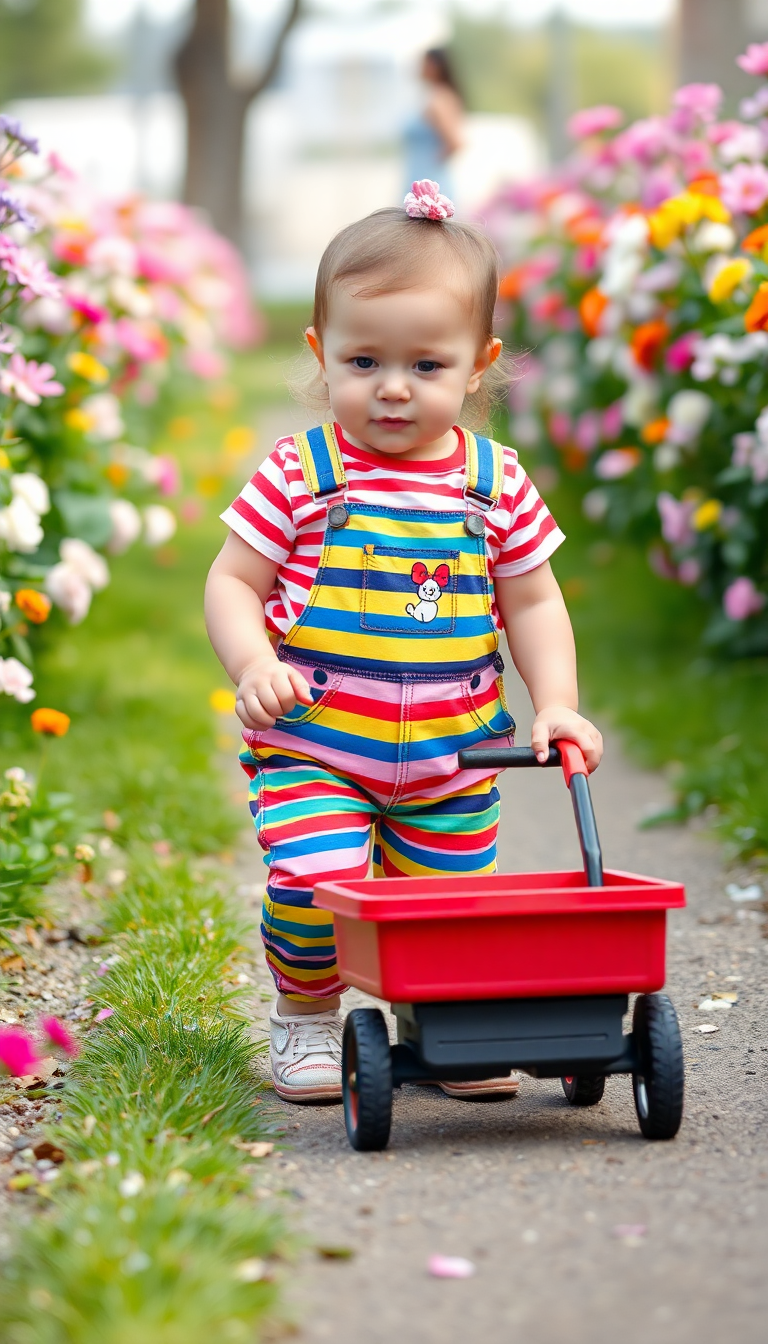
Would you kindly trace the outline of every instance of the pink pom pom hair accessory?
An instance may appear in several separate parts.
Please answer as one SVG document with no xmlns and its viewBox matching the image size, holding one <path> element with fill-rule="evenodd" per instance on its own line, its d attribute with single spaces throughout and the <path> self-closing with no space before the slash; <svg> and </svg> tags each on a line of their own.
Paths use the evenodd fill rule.
<svg viewBox="0 0 768 1344">
<path fill-rule="evenodd" d="M 412 218 L 425 218 L 435 220 L 442 220 L 452 217 L 455 213 L 455 207 L 452 201 L 440 192 L 439 184 L 431 179 L 424 179 L 412 182 L 412 190 L 405 195 L 404 206 L 407 214 Z"/>
</svg>

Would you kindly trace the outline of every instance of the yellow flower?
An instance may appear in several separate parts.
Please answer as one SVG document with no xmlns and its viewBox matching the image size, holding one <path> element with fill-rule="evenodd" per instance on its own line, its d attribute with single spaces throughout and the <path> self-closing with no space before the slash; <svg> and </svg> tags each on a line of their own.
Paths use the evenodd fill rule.
<svg viewBox="0 0 768 1344">
<path fill-rule="evenodd" d="M 708 292 L 709 297 L 713 303 L 721 303 L 730 298 L 734 291 L 752 272 L 752 263 L 745 259 L 734 259 L 727 262 L 717 272 L 709 287 Z"/>
<path fill-rule="evenodd" d="M 84 432 L 88 431 L 93 427 L 94 421 L 92 417 L 78 407 L 73 407 L 65 412 L 63 418 L 66 425 L 70 428 Z"/>
<path fill-rule="evenodd" d="M 193 436 L 198 428 L 195 421 L 191 416 L 176 416 L 171 419 L 168 425 L 168 433 L 171 438 L 175 440 L 182 440 Z"/>
<path fill-rule="evenodd" d="M 224 437 L 223 445 L 225 453 L 232 457 L 241 457 L 254 449 L 257 439 L 255 431 L 248 425 L 238 425 L 229 429 Z"/>
<path fill-rule="evenodd" d="M 214 711 L 221 714 L 229 714 L 234 713 L 236 704 L 236 696 L 234 691 L 227 689 L 219 688 L 210 693 L 209 700 L 209 704 Z"/>
<path fill-rule="evenodd" d="M 717 222 L 726 223 L 730 221 L 732 215 L 717 197 L 695 192 L 684 192 L 666 200 L 650 215 L 648 220 L 652 242 L 656 247 L 663 249 L 669 246 L 687 228 L 697 223 L 704 218 Z"/>
<path fill-rule="evenodd" d="M 45 594 L 33 589 L 19 589 L 16 594 L 15 600 L 18 607 L 29 620 L 36 624 L 42 624 L 47 620 L 51 609 L 51 601 Z"/>
<path fill-rule="evenodd" d="M 723 505 L 718 499 L 708 499 L 698 506 L 691 518 L 693 526 L 697 531 L 703 531 L 716 525 L 722 513 Z"/>
<path fill-rule="evenodd" d="M 0 469 L 6 470 L 11 468 L 11 462 L 5 450 L 0 449 Z"/>
<path fill-rule="evenodd" d="M 120 462 L 112 462 L 107 467 L 105 471 L 105 475 L 114 486 L 119 489 L 128 481 L 130 474 L 129 468 L 124 464 Z"/>
<path fill-rule="evenodd" d="M 203 498 L 215 498 L 222 486 L 222 477 L 215 475 L 204 475 L 199 478 L 196 484 L 197 493 Z"/>
<path fill-rule="evenodd" d="M 73 351 L 67 357 L 67 364 L 74 373 L 85 380 L 96 385 L 101 385 L 109 381 L 109 372 L 105 365 L 93 355 L 83 351 Z"/>
</svg>

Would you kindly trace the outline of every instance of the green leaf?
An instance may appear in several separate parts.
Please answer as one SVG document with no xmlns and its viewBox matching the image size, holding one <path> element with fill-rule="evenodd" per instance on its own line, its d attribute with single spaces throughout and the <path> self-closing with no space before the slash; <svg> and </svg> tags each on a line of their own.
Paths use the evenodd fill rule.
<svg viewBox="0 0 768 1344">
<path fill-rule="evenodd" d="M 75 491 L 61 490 L 54 493 L 54 503 L 62 518 L 67 535 L 81 539 L 96 547 L 104 545 L 108 540 L 112 532 L 112 524 L 109 512 L 109 496 L 88 495 Z"/>
<path fill-rule="evenodd" d="M 31 667 L 33 663 L 33 655 L 29 643 L 22 635 L 17 632 L 10 633 L 10 642 L 13 648 L 15 656 L 28 667 Z"/>
</svg>

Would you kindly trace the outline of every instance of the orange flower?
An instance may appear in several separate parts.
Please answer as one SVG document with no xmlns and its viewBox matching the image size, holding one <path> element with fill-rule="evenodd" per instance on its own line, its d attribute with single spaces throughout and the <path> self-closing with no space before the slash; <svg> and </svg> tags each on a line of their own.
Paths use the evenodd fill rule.
<svg viewBox="0 0 768 1344">
<path fill-rule="evenodd" d="M 568 235 L 573 242 L 582 246 L 595 245 L 601 243 L 603 232 L 603 224 L 599 217 L 586 212 L 568 221 L 565 227 Z"/>
<path fill-rule="evenodd" d="M 499 298 L 518 301 L 524 290 L 528 276 L 528 268 L 525 264 L 513 268 L 502 277 L 499 287 Z"/>
<path fill-rule="evenodd" d="M 128 481 L 130 474 L 128 467 L 124 464 L 120 462 L 112 462 L 106 467 L 105 474 L 108 479 L 115 487 L 119 489 Z"/>
<path fill-rule="evenodd" d="M 720 180 L 715 172 L 703 172 L 687 184 L 687 191 L 696 194 L 720 197 Z"/>
<path fill-rule="evenodd" d="M 585 292 L 579 303 L 579 313 L 585 333 L 592 339 L 599 335 L 600 320 L 609 300 L 598 288 L 594 287 Z"/>
<path fill-rule="evenodd" d="M 661 417 L 646 424 L 641 432 L 641 437 L 645 443 L 650 445 L 657 444 L 663 441 L 670 427 L 670 421 L 665 417 Z"/>
<path fill-rule="evenodd" d="M 762 282 L 759 287 L 751 303 L 744 316 L 745 328 L 749 333 L 768 329 L 768 282 Z"/>
<path fill-rule="evenodd" d="M 763 225 L 751 231 L 742 241 L 741 246 L 742 250 L 760 255 L 765 256 L 765 251 L 768 246 L 768 225 Z"/>
<path fill-rule="evenodd" d="M 33 589 L 22 589 L 17 591 L 15 599 L 16 604 L 25 616 L 35 624 L 42 624 L 47 620 L 51 609 L 51 601 L 45 594 Z"/>
<path fill-rule="evenodd" d="M 48 708 L 38 708 L 31 714 L 31 724 L 34 731 L 49 736 L 63 737 L 68 731 L 70 724 L 70 718 L 62 712 Z"/>
<path fill-rule="evenodd" d="M 649 372 L 653 370 L 657 357 L 669 334 L 669 329 L 666 323 L 659 318 L 637 326 L 632 336 L 630 344 L 636 362 L 640 367 Z"/>
</svg>

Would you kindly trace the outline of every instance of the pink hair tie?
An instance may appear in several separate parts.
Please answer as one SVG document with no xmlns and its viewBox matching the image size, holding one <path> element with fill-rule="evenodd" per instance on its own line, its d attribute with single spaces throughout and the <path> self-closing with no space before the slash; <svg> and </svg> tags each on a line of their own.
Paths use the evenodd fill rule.
<svg viewBox="0 0 768 1344">
<path fill-rule="evenodd" d="M 412 182 L 412 190 L 405 196 L 404 205 L 407 214 L 412 218 L 425 218 L 435 220 L 442 220 L 452 217 L 455 213 L 455 207 L 452 201 L 440 192 L 439 184 L 430 178 Z"/>
</svg>

